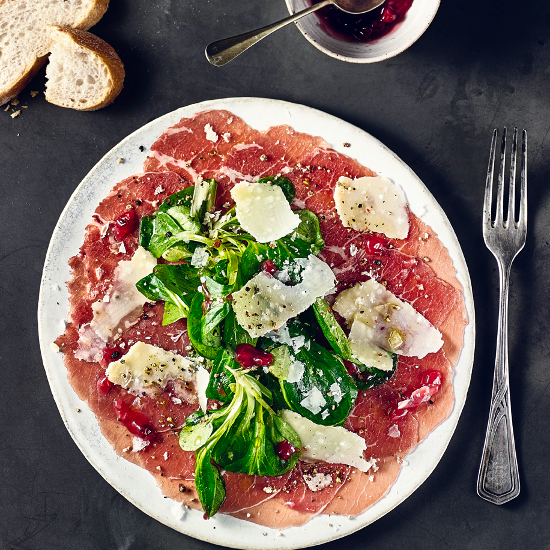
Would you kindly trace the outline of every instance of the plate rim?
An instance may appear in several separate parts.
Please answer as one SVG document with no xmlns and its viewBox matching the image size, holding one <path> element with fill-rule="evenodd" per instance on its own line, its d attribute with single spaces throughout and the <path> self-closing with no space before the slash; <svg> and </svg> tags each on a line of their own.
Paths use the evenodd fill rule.
<svg viewBox="0 0 550 550">
<path fill-rule="evenodd" d="M 256 547 L 290 549 L 319 545 L 348 535 L 368 525 L 392 510 L 412 494 L 431 474 L 439 462 L 456 428 L 466 399 L 473 363 L 475 340 L 475 313 L 469 272 L 457 237 L 445 213 L 418 176 L 392 151 L 369 133 L 337 117 L 307 106 L 280 100 L 249 97 L 238 97 L 210 100 L 185 106 L 154 119 L 125 137 L 96 163 L 72 193 L 57 222 L 47 250 L 40 287 L 38 314 L 38 332 L 42 357 L 51 391 L 64 423 L 71 436 L 88 461 L 112 487 L 143 512 L 164 524 L 184 534 L 214 544 L 220 544 L 234 548 L 251 549 Z M 155 497 L 163 498 L 154 478 L 144 469 L 128 462 L 117 454 L 100 432 L 95 416 L 75 394 L 71 397 L 63 393 L 68 389 L 74 393 L 68 382 L 62 354 L 52 351 L 45 320 L 51 325 L 47 298 L 63 292 L 62 288 L 51 289 L 52 276 L 68 272 L 67 262 L 62 265 L 51 256 L 56 248 L 55 243 L 64 227 L 73 214 L 72 209 L 104 167 L 136 140 L 153 129 L 162 126 L 162 129 L 148 146 L 166 129 L 184 117 L 207 109 L 245 110 L 264 109 L 268 106 L 275 111 L 289 112 L 289 118 L 304 116 L 314 120 L 314 126 L 321 120 L 334 124 L 379 148 L 401 171 L 414 181 L 425 200 L 429 201 L 444 227 L 445 239 L 437 232 L 451 255 L 459 279 L 462 284 L 468 320 L 464 335 L 465 341 L 459 360 L 453 371 L 453 386 L 455 400 L 451 414 L 428 435 L 407 457 L 411 457 L 420 447 L 433 440 L 436 432 L 445 436 L 432 461 L 414 487 L 404 495 L 392 495 L 396 502 L 388 507 L 380 506 L 392 493 L 406 469 L 402 467 L 398 478 L 385 496 L 356 518 L 322 515 L 317 516 L 303 526 L 289 528 L 281 532 L 225 515 L 215 516 L 206 529 L 200 512 L 193 510 L 186 512 L 183 520 L 177 520 L 175 516 L 166 516 L 165 506 L 161 515 L 138 500 L 131 490 L 118 479 L 113 479 L 113 470 L 105 469 L 103 461 L 89 455 L 90 432 L 96 443 L 101 446 L 101 438 L 109 449 L 99 448 L 113 455 L 107 459 L 107 463 L 122 463 L 122 470 L 132 470 L 132 478 L 136 469 L 150 478 L 158 493 Z M 342 151 L 343 144 L 330 143 L 326 136 L 314 131 L 309 133 L 323 137 L 332 148 L 349 156 L 354 156 L 351 150 Z M 459 373 L 465 385 L 464 391 L 457 397 L 455 385 L 458 366 L 466 370 Z M 63 367 L 66 382 L 59 387 L 55 371 L 60 361 Z M 104 197 L 120 178 L 111 182 L 108 189 L 99 186 Z M 91 421 L 96 423 L 95 430 L 92 425 L 85 436 L 83 425 Z M 254 128 L 261 129 L 242 114 L 234 112 Z M 243 530 L 248 537 L 253 532 L 253 540 L 242 542 Z M 121 164 L 113 172 L 121 173 L 128 168 Z M 373 507 L 377 507 L 378 515 L 369 519 Z M 76 413 L 73 402 L 79 403 L 80 412 Z M 82 243 L 82 232 L 76 241 Z M 71 254 L 77 254 L 79 245 Z M 86 217 L 84 226 L 90 221 Z M 315 536 L 310 538 L 310 530 Z M 227 540 L 229 533 L 234 535 Z"/>
</svg>

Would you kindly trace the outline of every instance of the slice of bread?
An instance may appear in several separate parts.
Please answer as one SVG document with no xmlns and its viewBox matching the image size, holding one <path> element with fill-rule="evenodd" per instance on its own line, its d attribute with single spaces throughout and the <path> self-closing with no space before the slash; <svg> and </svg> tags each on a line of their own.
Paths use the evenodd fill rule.
<svg viewBox="0 0 550 550">
<path fill-rule="evenodd" d="M 52 40 L 48 25 L 67 26 L 86 30 L 98 22 L 108 8 L 109 0 L 0 0 L 0 105 L 7 102 L 18 94 L 47 60 L 47 55 L 51 48 Z"/>
<path fill-rule="evenodd" d="M 57 105 L 85 111 L 95 110 L 103 107 L 112 102 L 121 91 L 125 74 L 123 64 L 113 48 L 103 40 L 88 32 L 67 27 L 51 27 L 51 34 L 53 41 L 50 58 L 46 70 L 47 79 L 45 96 L 46 100 Z"/>
</svg>

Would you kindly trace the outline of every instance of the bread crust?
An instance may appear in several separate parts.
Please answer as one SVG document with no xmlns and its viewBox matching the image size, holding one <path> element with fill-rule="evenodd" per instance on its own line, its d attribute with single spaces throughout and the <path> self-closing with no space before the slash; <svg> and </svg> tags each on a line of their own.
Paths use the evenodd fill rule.
<svg viewBox="0 0 550 550">
<path fill-rule="evenodd" d="M 3 105 L 18 95 L 29 83 L 34 76 L 39 70 L 48 60 L 48 55 L 34 59 L 34 63 L 31 63 L 24 71 L 21 77 L 12 83 L 11 87 L 0 91 L 0 105 Z"/>
<path fill-rule="evenodd" d="M 4 85 L 0 84 L 0 105 L 3 105 L 18 95 L 28 84 L 33 77 L 48 60 L 48 55 L 42 55 L 38 52 L 32 51 L 28 51 L 26 67 L 22 71 L 18 72 L 14 79 L 5 83 Z M 80 19 L 74 21 L 72 27 L 83 30 L 87 30 L 98 22 L 102 17 L 108 8 L 109 4 L 109 0 L 93 0 L 88 9 Z M 17 6 L 20 0 L 0 0 L 0 21 L 5 20 L 9 20 L 11 15 L 10 9 Z M 55 16 L 51 16 L 49 22 L 54 25 L 58 22 Z M 0 73 L 2 70 L 2 64 L 0 64 Z"/>
<path fill-rule="evenodd" d="M 123 64 L 115 50 L 105 41 L 93 34 L 82 30 L 66 27 L 56 26 L 52 28 L 52 36 L 55 41 L 65 38 L 71 41 L 76 47 L 80 47 L 86 49 L 91 54 L 99 58 L 101 62 L 108 70 L 112 81 L 112 85 L 106 89 L 100 101 L 93 104 L 82 107 L 79 105 L 71 106 L 55 101 L 51 96 L 46 88 L 46 100 L 57 105 L 72 108 L 83 111 L 90 111 L 99 109 L 104 107 L 111 103 L 118 95 L 122 89 L 125 73 Z"/>
</svg>

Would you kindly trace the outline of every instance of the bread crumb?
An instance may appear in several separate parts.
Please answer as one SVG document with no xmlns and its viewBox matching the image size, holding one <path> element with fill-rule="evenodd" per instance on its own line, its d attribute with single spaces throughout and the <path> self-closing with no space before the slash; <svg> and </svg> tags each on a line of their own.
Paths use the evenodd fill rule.
<svg viewBox="0 0 550 550">
<path fill-rule="evenodd" d="M 19 104 L 19 100 L 18 97 L 16 97 L 10 101 L 11 105 L 15 106 Z"/>
<path fill-rule="evenodd" d="M 30 94 L 32 98 L 33 96 L 33 98 L 40 93 L 37 91 L 31 91 Z"/>
<path fill-rule="evenodd" d="M 8 111 L 10 107 L 9 103 L 4 110 L 4 112 Z"/>
<path fill-rule="evenodd" d="M 124 163 L 124 159 L 122 158 L 118 158 L 117 160 L 117 164 L 118 162 L 119 164 Z"/>
<path fill-rule="evenodd" d="M 23 110 L 24 109 L 27 109 L 29 107 L 25 105 L 22 105 Z"/>
<path fill-rule="evenodd" d="M 18 110 L 16 111 L 10 115 L 12 117 L 10 118 L 15 118 L 21 114 L 21 112 L 22 111 Z"/>
</svg>

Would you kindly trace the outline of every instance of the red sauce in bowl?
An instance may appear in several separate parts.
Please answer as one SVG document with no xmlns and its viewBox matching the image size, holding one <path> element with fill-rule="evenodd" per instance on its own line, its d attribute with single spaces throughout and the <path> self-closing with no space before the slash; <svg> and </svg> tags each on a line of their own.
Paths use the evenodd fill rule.
<svg viewBox="0 0 550 550">
<path fill-rule="evenodd" d="M 349 14 L 340 10 L 334 6 L 328 6 L 319 10 L 317 14 L 325 24 L 327 28 L 352 41 L 366 43 L 382 37 L 389 33 L 393 29 L 397 23 L 403 19 L 406 13 L 411 7 L 413 0 L 387 0 L 381 6 L 371 11 L 364 14 L 358 15 Z M 311 0 L 312 5 L 317 3 L 321 0 Z"/>
</svg>

